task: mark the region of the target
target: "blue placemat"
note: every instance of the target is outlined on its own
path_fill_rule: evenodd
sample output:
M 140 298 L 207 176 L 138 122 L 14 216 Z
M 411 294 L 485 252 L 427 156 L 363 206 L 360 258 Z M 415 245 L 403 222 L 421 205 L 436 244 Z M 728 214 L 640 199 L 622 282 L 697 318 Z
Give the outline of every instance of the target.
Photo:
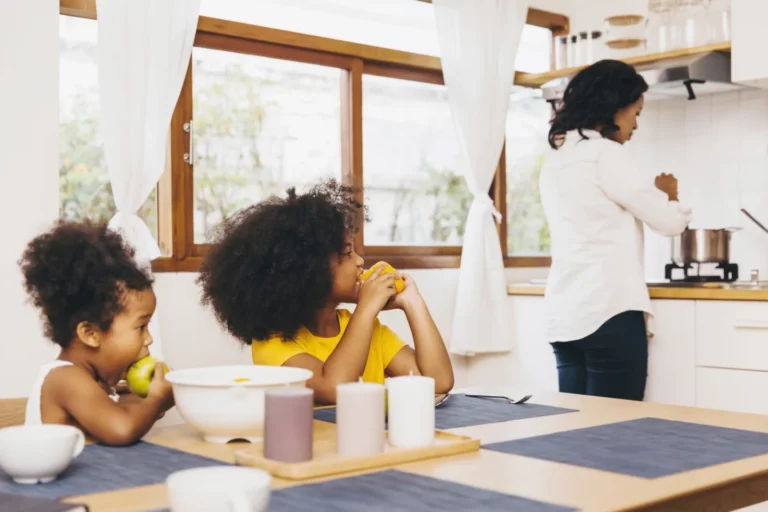
M 573 412 L 578 412 L 575 410 L 529 403 L 519 404 L 510 404 L 503 400 L 497 399 L 475 398 L 461 394 L 452 395 L 448 400 L 436 409 L 435 428 L 443 430 L 538 417 Z M 318 420 L 335 423 L 336 419 L 336 409 L 332 408 L 316 409 L 314 416 Z
M 0 470 L 0 492 L 55 499 L 116 490 L 161 483 L 173 472 L 194 467 L 224 465 L 224 462 L 144 442 L 127 447 L 110 447 L 98 445 L 87 445 L 83 452 L 58 479 L 46 484 L 25 485 L 17 484 L 6 474 Z
M 393 470 L 386 470 L 381 472 L 276 490 L 271 493 L 268 512 L 436 512 L 463 512 L 472 511 L 495 512 L 558 512 L 573 511 L 577 509 L 537 501 L 460 484 Z
M 651 479 L 738 460 L 754 456 L 768 454 L 768 434 L 764 433 L 653 418 L 643 418 L 635 420 L 486 445 L 484 449 L 525 456 Z

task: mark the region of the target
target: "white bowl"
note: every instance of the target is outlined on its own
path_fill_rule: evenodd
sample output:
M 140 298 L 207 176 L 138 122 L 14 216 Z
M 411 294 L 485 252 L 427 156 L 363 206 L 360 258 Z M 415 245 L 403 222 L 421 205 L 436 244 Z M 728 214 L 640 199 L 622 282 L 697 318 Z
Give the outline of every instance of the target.
M 265 512 L 269 503 L 271 476 L 268 472 L 253 468 L 233 466 L 214 466 L 182 470 L 171 474 L 166 481 L 166 486 L 171 512 L 204 512 L 229 510 L 235 512 Z
M 264 416 L 264 389 L 279 387 L 305 387 L 307 381 L 312 375 L 311 371 L 299 368 L 253 365 L 207 367 L 170 371 L 165 378 L 172 384 L 176 406 L 183 419 L 202 434 L 206 441 L 216 443 L 226 443 L 232 440 L 239 439 L 256 442 L 263 438 Z M 235 382 L 235 379 L 249 379 L 243 382 Z
M 71 426 L 48 424 L 44 425 L 23 425 L 0 428 L 0 466 L 16 483 L 26 484 L 47 483 L 59 476 L 84 449 L 85 437 L 79 429 Z

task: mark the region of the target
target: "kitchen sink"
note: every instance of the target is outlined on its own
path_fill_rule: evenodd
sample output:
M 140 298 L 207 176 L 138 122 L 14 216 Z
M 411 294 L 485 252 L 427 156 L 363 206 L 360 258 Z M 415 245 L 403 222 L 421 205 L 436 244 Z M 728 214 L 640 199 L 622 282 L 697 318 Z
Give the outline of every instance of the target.
M 760 281 L 756 283 L 748 281 L 744 281 L 742 282 L 725 283 L 724 286 L 725 289 L 756 290 L 763 290 L 768 289 L 768 281 Z
M 716 281 L 708 282 L 665 281 L 647 281 L 647 286 L 653 288 L 683 288 L 706 289 L 722 289 L 745 290 L 768 290 L 768 281 L 763 281 L 753 282 L 749 281 L 721 282 Z M 546 279 L 532 279 L 529 284 L 542 286 L 546 285 Z
M 686 288 L 709 289 L 724 289 L 729 283 L 717 282 L 697 282 L 675 281 L 647 281 L 647 286 L 655 288 Z

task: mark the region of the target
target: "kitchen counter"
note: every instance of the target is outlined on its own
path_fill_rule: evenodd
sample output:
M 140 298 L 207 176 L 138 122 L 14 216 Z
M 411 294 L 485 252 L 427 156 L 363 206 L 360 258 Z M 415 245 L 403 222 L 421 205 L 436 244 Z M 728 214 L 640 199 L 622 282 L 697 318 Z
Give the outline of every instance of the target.
M 649 290 L 651 299 L 696 300 L 756 301 L 768 301 L 768 288 L 761 283 L 761 287 L 749 288 L 745 283 L 736 288 L 725 287 L 720 284 L 707 284 L 699 285 L 664 283 L 649 283 Z M 541 282 L 527 283 L 512 283 L 507 286 L 507 295 L 518 296 L 544 296 L 545 284 Z

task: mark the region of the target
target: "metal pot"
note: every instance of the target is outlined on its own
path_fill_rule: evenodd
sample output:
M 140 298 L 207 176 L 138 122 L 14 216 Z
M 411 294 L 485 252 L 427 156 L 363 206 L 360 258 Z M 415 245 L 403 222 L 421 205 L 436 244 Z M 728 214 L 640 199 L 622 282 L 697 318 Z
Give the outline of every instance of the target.
M 672 252 L 672 261 L 679 265 L 695 263 L 728 263 L 730 259 L 730 242 L 732 233 L 738 229 L 732 228 L 710 229 L 686 229 L 680 235 L 673 237 L 671 244 Z

